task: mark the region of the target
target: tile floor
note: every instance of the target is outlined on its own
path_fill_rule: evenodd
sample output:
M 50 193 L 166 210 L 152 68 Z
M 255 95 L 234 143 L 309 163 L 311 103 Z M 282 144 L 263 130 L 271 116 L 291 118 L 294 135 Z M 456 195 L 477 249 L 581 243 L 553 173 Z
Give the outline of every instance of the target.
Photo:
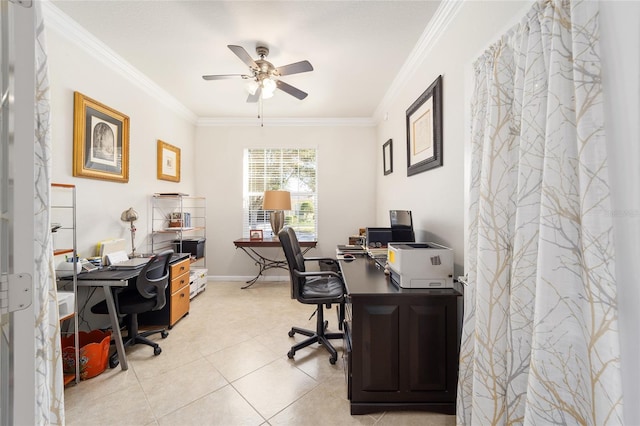
M 333 341 L 339 352 L 339 361 L 334 365 L 330 364 L 325 350 L 315 345 L 299 351 L 294 360 L 289 360 L 286 354 L 294 340 L 302 340 L 304 336 L 288 337 L 287 333 L 292 325 L 314 329 L 315 319 L 308 321 L 314 307 L 301 304 L 289 298 L 289 282 L 259 282 L 249 289 L 241 290 L 242 282 L 209 282 L 206 290 L 191 301 L 190 314 L 175 325 L 167 339 L 156 338 L 161 342 L 162 354 L 155 357 L 150 347 L 141 345 L 128 349 L 129 370 L 108 369 L 99 376 L 68 387 L 65 391 L 66 425 L 348 425 L 455 425 L 455 416 L 414 412 L 392 412 L 350 416 L 341 357 L 342 341 Z M 335 314 L 326 314 L 330 330 L 337 330 Z

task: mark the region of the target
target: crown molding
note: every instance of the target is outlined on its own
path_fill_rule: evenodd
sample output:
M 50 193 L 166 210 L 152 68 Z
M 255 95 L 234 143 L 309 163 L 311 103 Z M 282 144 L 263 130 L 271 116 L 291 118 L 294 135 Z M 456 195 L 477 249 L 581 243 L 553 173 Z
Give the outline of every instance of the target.
M 171 110 L 194 125 L 197 120 L 197 116 L 174 97 L 159 86 L 90 33 L 49 1 L 42 1 L 41 4 L 47 30 L 55 31 L 69 41 L 82 49 L 97 60 L 105 64 L 114 71 L 122 76 L 133 84 L 146 92 L 152 97 Z
M 429 22 L 423 33 L 389 88 L 374 113 L 372 118 L 378 123 L 382 121 L 385 113 L 389 106 L 398 95 L 401 89 L 424 61 L 442 35 L 461 9 L 466 0 L 442 0 L 432 19 Z
M 255 118 L 230 117 L 228 118 L 199 118 L 195 124 L 199 127 L 259 127 L 263 124 L 266 127 L 375 127 L 378 123 L 372 118 L 367 117 L 343 118 L 265 118 L 262 120 Z

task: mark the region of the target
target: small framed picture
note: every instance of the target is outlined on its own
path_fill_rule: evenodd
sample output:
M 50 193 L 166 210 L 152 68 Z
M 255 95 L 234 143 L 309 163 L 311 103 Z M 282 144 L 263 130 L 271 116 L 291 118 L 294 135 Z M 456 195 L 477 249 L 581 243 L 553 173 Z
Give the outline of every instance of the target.
M 250 230 L 250 240 L 255 241 L 262 241 L 263 239 L 263 231 L 259 229 L 254 229 Z
M 384 175 L 390 175 L 393 171 L 393 158 L 392 139 L 389 139 L 383 146 L 383 169 Z
M 157 144 L 157 179 L 162 180 L 166 180 L 176 182 L 180 182 L 181 162 L 181 153 L 180 148 L 169 144 L 158 139 Z

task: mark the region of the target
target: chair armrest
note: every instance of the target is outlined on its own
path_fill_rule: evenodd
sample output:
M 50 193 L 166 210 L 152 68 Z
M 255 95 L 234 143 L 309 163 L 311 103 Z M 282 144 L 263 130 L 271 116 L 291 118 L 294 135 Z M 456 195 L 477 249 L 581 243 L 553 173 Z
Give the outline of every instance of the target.
M 318 257 L 305 257 L 304 259 L 305 263 L 307 261 L 326 261 L 335 262 L 338 260 L 334 258 Z
M 339 274 L 335 272 L 331 271 L 316 271 L 300 272 L 296 270 L 294 270 L 294 275 L 298 277 L 306 277 L 327 276 L 334 277 L 338 278 L 342 280 L 342 276 Z
M 139 291 L 142 296 L 147 299 L 156 298 L 156 304 L 152 310 L 157 310 L 162 308 L 166 303 L 166 299 L 165 290 L 168 284 L 169 280 L 169 271 L 165 275 L 159 278 L 155 279 L 146 279 L 145 284 L 153 287 L 156 289 L 156 293 L 149 293 L 139 288 Z

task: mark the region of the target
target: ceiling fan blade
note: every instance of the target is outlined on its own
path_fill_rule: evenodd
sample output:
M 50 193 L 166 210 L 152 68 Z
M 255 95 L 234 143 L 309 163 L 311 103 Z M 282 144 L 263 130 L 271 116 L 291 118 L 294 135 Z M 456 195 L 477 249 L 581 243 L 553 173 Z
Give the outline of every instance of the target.
M 313 67 L 310 62 L 305 60 L 306 61 L 302 61 L 286 65 L 276 68 L 276 74 L 281 76 L 313 71 Z
M 237 77 L 241 77 L 243 80 L 251 77 L 247 75 L 237 74 L 229 74 L 227 75 L 205 75 L 201 77 L 205 80 L 213 80 L 232 79 Z
M 258 69 L 259 67 L 243 47 L 235 45 L 228 45 L 228 48 L 237 56 L 248 66 L 252 69 Z
M 300 100 L 301 100 L 305 99 L 308 95 L 307 93 L 303 91 L 280 80 L 276 81 L 277 88 L 295 97 Z
M 259 99 L 261 94 L 261 89 L 259 86 L 256 91 L 254 95 L 249 94 L 249 95 L 246 102 L 249 103 L 254 103 L 258 102 Z

